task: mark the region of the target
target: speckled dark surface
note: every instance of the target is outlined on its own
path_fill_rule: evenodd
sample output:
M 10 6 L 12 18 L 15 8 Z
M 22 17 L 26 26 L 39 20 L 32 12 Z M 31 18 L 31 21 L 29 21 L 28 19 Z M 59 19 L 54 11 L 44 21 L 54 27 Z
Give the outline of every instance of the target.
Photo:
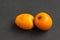
M 60 0 L 0 0 L 0 40 L 60 40 L 60 24 L 59 26 L 60 22 Z M 14 20 L 17 15 L 21 13 L 32 13 L 30 14 L 35 15 L 39 12 L 42 12 L 40 11 L 44 11 L 48 12 L 48 14 L 52 17 L 53 21 L 53 25 L 51 29 L 45 32 L 41 31 L 36 28 L 33 29 L 29 31 L 25 31 L 21 29 L 17 28 L 18 27 L 14 24 Z

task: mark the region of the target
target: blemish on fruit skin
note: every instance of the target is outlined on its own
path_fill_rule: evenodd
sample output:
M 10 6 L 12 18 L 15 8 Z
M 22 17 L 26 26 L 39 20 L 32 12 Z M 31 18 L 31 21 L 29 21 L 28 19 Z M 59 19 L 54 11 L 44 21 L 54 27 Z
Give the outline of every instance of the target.
M 39 20 L 43 17 L 39 16 L 38 19 Z

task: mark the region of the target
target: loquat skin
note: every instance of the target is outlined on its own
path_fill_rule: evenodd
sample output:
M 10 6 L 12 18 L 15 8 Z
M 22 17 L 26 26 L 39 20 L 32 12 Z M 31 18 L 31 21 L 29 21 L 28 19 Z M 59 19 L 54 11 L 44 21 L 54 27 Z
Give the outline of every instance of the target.
M 33 22 L 34 18 L 35 17 L 30 14 L 26 13 L 22 14 L 18 14 L 20 15 L 16 16 L 15 23 L 18 27 L 25 30 L 29 30 L 33 28 L 34 26 Z
M 52 26 L 52 18 L 49 16 L 51 15 L 49 15 L 45 12 L 41 12 L 37 14 L 34 19 L 34 22 L 37 28 L 39 28 L 41 30 L 49 30 Z

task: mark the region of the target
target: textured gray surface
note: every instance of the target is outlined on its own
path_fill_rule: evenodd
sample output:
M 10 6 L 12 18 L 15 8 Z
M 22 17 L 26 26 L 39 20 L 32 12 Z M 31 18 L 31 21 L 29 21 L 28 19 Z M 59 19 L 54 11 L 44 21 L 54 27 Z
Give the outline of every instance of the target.
M 59 26 L 60 22 L 60 1 L 58 0 L 0 0 L 0 40 L 60 40 L 60 26 L 59 28 L 60 24 Z M 25 13 L 23 12 L 31 13 L 33 15 L 37 14 L 38 12 L 42 12 L 40 11 L 45 11 L 49 13 L 49 16 L 50 14 L 53 19 L 53 25 L 51 29 L 45 32 L 41 31 L 36 28 L 32 29 L 34 30 L 26 31 L 22 30 L 16 27 L 16 25 L 14 25 L 14 20 L 17 14 L 18 15 L 20 13 Z

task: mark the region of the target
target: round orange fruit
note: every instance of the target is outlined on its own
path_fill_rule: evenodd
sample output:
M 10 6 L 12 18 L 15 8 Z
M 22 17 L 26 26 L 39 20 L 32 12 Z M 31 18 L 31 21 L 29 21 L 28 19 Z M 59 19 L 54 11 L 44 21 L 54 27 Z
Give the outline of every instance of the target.
M 52 18 L 49 16 L 51 15 L 49 15 L 45 12 L 42 12 L 38 13 L 35 17 L 34 22 L 37 28 L 39 28 L 41 30 L 49 30 L 52 26 Z
M 25 13 L 23 14 L 21 14 L 17 16 L 15 20 L 15 24 L 20 28 L 25 29 L 23 30 L 28 30 L 32 29 L 34 25 L 33 22 L 34 18 L 31 14 Z

